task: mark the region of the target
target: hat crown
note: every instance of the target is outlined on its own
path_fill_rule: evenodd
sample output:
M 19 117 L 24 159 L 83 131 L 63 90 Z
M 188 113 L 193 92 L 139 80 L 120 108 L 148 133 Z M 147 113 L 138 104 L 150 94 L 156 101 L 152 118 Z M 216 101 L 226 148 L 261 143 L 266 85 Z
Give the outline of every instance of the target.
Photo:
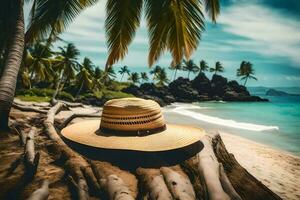
M 103 132 L 107 132 L 116 134 L 121 135 L 125 135 L 129 133 L 131 135 L 143 135 L 149 133 L 157 132 L 165 129 L 165 121 L 162 114 L 159 104 L 152 100 L 146 100 L 138 98 L 124 98 L 120 99 L 114 99 L 106 102 L 103 108 L 102 117 L 101 121 L 100 128 Z

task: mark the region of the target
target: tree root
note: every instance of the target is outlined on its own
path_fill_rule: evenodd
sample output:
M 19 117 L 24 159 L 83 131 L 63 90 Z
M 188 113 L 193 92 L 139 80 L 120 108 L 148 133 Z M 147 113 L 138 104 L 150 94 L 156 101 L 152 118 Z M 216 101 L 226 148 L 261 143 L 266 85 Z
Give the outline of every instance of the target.
M 49 182 L 48 180 L 44 180 L 41 187 L 33 192 L 29 197 L 29 198 L 26 199 L 28 200 L 47 200 L 49 196 Z

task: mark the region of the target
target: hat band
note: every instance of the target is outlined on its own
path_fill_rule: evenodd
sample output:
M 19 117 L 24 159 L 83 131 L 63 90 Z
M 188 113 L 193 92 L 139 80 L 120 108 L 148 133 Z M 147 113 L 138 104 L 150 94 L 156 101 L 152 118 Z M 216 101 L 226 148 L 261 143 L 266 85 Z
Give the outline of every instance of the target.
M 127 136 L 145 136 L 161 132 L 167 129 L 166 125 L 163 125 L 163 126 L 151 129 L 137 130 L 132 131 L 122 130 L 118 130 L 102 127 L 100 125 L 100 130 L 101 132 L 113 135 L 122 136 L 122 135 Z

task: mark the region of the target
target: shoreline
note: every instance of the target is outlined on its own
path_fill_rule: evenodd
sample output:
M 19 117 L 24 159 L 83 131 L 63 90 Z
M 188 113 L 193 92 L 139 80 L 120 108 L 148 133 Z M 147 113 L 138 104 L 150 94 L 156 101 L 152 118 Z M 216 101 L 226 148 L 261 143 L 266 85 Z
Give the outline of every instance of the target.
M 228 151 L 234 155 L 238 162 L 254 176 L 264 184 L 284 199 L 295 200 L 300 199 L 300 187 L 299 189 L 300 181 L 300 157 L 289 153 L 283 150 L 274 149 L 270 146 L 255 142 L 251 140 L 238 136 L 228 133 L 219 131 L 225 145 Z

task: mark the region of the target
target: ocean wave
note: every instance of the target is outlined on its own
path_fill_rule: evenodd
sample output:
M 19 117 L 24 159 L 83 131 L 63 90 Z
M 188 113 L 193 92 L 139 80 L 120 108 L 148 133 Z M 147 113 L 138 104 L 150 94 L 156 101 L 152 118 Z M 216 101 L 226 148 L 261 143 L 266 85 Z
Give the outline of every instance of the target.
M 188 109 L 192 108 L 196 108 L 195 107 L 194 105 L 190 106 L 177 106 L 171 111 L 173 112 L 190 117 L 194 118 L 195 119 L 210 123 L 228 127 L 246 130 L 255 131 L 260 132 L 258 131 L 275 130 L 279 130 L 279 126 L 270 126 L 255 124 L 243 122 L 238 122 L 234 120 L 228 119 L 224 119 L 203 114 L 188 110 Z

